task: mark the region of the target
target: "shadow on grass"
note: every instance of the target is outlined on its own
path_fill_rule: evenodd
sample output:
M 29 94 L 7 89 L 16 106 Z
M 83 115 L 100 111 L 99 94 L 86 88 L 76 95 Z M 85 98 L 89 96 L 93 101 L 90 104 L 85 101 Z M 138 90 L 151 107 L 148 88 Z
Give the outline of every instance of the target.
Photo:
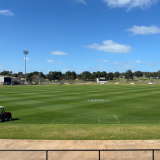
M 19 120 L 19 118 L 14 118 L 10 121 L 14 121 Z M 7 122 L 7 120 L 4 120 L 0 122 L 1 123 Z
M 12 121 L 21 120 L 18 118 L 13 118 Z

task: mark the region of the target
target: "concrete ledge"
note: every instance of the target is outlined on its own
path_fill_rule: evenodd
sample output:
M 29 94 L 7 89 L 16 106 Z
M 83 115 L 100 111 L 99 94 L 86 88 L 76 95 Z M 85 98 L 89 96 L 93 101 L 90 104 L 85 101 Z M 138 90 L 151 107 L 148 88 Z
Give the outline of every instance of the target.
M 160 149 L 160 140 L 16 140 L 4 139 L 0 139 L 0 149 L 4 149 L 9 150 L 9 149 L 20 150 L 32 150 L 36 149 L 38 150 L 43 149 L 41 150 L 50 149 Z

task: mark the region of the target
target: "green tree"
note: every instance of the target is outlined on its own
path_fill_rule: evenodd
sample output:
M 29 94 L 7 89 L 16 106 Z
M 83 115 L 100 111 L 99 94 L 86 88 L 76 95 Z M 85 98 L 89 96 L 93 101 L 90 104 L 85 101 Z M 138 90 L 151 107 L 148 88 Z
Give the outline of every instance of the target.
M 125 76 L 125 72 L 121 73 L 120 72 L 120 77 L 121 77 Z
M 138 80 L 140 76 L 141 78 L 143 75 L 144 74 L 140 71 L 136 71 L 136 73 L 135 71 L 133 75 L 137 77 L 138 77 Z
M 71 72 L 69 71 L 68 70 L 65 74 L 65 79 L 69 80 L 70 75 L 71 77 Z
M 32 72 L 33 75 L 38 75 L 40 73 L 37 71 Z
M 111 72 L 110 71 L 107 75 L 107 80 L 112 80 L 113 78 L 113 73 Z
M 49 80 L 50 81 L 54 80 L 54 82 L 57 78 L 58 80 L 57 73 L 55 70 L 54 72 L 50 71 L 48 75 L 47 76 L 47 77 Z
M 54 72 L 50 71 L 47 75 L 47 78 L 50 80 L 48 81 L 52 81 L 52 73 Z
M 157 76 L 160 80 L 160 69 L 157 73 Z
M 79 75 L 77 75 L 78 80 L 82 80 L 82 77 L 80 73 Z
M 153 72 L 153 77 L 156 78 L 158 77 L 158 72 Z
M 15 74 L 12 74 L 13 77 L 17 77 L 17 73 L 13 73 Z
M 5 71 L 5 70 L 1 72 L 0 75 L 7 75 L 11 72 L 9 71 Z
M 89 71 L 85 71 L 81 73 L 82 79 L 86 81 L 88 78 L 89 80 L 89 78 L 91 74 Z
M 74 77 L 75 76 L 71 76 L 70 75 L 69 80 L 75 80 Z
M 61 78 L 60 76 L 60 80 L 66 79 L 65 78 L 65 74 L 62 74 Z
M 101 74 L 101 73 L 102 72 L 98 71 L 95 73 L 97 74 L 97 78 L 100 78 Z
M 118 71 L 116 72 L 114 72 L 114 76 L 115 80 L 117 78 L 119 78 L 120 74 Z
M 24 72 L 18 72 L 17 76 L 20 81 L 22 77 L 23 78 L 26 76 L 22 73 Z
M 62 80 L 62 73 L 60 72 L 56 72 L 56 79 L 61 80 Z
M 93 72 L 92 75 L 96 77 L 97 79 L 98 77 L 97 72 Z
M 93 81 L 93 80 L 97 79 L 96 78 L 95 74 L 91 74 L 89 78 L 89 79 Z
M 133 74 L 131 70 L 127 70 L 125 74 L 125 79 L 133 79 Z
M 58 79 L 57 76 L 57 72 L 55 71 L 53 72 L 52 73 L 52 80 L 56 81 L 54 80 Z
M 33 74 L 32 72 L 27 74 L 26 73 L 26 77 L 29 82 L 32 82 L 32 78 Z
M 103 71 L 101 72 L 100 73 L 100 77 L 106 77 L 107 75 L 108 74 L 104 71 Z
M 39 72 L 39 74 L 40 74 L 42 78 L 46 79 L 46 75 L 43 74 L 43 72 Z
M 154 77 L 154 73 L 152 72 L 148 72 L 146 75 L 146 77 L 150 79 L 152 77 Z
M 150 79 L 151 75 L 152 74 L 148 73 L 147 72 L 146 77 Z
M 71 72 L 71 76 L 75 77 L 73 79 L 74 81 L 76 78 L 76 73 L 77 72 L 73 71 Z

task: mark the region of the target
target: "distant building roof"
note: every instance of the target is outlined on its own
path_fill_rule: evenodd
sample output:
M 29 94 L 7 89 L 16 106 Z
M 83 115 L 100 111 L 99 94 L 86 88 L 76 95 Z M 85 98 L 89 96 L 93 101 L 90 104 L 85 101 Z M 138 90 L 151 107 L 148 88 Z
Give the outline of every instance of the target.
M 11 76 L 0 75 L 2 77 L 11 77 L 9 78 L 13 77 Z
M 25 80 L 25 78 L 21 78 L 21 80 Z

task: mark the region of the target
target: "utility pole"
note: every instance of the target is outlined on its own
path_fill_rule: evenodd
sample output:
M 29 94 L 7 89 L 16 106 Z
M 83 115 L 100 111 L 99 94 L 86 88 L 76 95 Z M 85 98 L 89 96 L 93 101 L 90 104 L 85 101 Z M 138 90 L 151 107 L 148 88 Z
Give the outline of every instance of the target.
M 26 84 L 26 55 L 30 52 L 26 50 L 23 50 L 23 52 L 25 55 L 25 86 Z

